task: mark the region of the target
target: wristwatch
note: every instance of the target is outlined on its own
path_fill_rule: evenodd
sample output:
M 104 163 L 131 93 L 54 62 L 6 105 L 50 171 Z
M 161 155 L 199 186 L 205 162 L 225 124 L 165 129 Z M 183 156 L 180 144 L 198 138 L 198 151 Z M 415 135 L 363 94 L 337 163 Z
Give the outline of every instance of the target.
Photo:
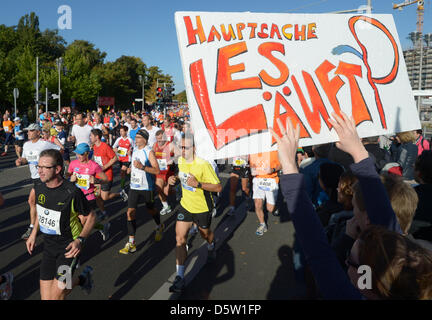
M 83 244 L 85 240 L 85 239 L 86 238 L 80 236 L 76 238 L 81 242 L 79 243 Z
M 202 185 L 199 181 L 197 187 L 197 188 L 201 188 L 202 190 Z

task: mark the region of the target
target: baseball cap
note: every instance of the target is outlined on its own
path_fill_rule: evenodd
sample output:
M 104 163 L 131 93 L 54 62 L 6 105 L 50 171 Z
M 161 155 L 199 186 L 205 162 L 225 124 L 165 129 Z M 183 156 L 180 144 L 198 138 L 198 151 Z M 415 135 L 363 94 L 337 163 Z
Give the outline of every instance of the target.
M 22 130 L 31 131 L 35 130 L 39 131 L 41 130 L 39 125 L 35 123 L 30 124 L 27 128 L 25 128 Z
M 81 155 L 85 153 L 86 152 L 90 152 L 90 148 L 88 144 L 86 143 L 80 143 L 76 148 L 74 151 L 76 153 Z
M 382 168 L 381 173 L 387 173 L 403 176 L 403 172 L 402 168 L 399 163 L 391 162 L 389 163 L 388 163 Z

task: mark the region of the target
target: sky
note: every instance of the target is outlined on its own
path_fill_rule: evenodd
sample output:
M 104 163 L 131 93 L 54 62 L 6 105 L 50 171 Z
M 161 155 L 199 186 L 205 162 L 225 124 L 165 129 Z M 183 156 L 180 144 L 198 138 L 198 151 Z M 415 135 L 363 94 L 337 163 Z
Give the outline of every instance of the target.
M 175 85 L 175 94 L 185 89 L 174 21 L 174 12 L 180 11 L 239 12 L 288 13 L 324 13 L 354 9 L 367 4 L 367 0 L 270 0 L 266 1 L 236 0 L 219 0 L 215 1 L 205 0 L 162 0 L 158 1 L 138 0 L 23 0 L 7 1 L 3 0 L 0 4 L 0 23 L 9 26 L 16 25 L 20 17 L 33 11 L 38 15 L 41 30 L 58 28 L 58 21 L 62 14 L 58 12 L 58 8 L 63 5 L 68 5 L 72 11 L 72 28 L 58 31 L 68 44 L 76 40 L 86 40 L 94 44 L 96 48 L 107 53 L 105 61 L 114 61 L 123 55 L 140 57 L 147 66 L 158 66 L 163 73 L 172 75 Z M 417 12 L 417 5 L 415 4 L 406 7 L 401 11 L 393 9 L 392 0 L 372 0 L 372 13 L 379 14 L 393 14 L 402 47 L 407 50 L 411 45 L 410 41 L 406 39 L 409 33 L 416 30 Z M 425 4 L 423 33 L 432 33 L 432 5 L 431 0 L 426 0 Z M 406 0 L 397 0 L 393 3 L 401 3 Z

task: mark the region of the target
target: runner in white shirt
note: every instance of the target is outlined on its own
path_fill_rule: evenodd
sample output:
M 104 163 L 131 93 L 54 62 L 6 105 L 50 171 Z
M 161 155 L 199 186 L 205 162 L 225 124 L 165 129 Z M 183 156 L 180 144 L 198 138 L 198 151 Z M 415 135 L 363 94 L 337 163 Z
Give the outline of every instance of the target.
M 93 128 L 85 123 L 85 119 L 84 114 L 80 113 L 76 115 L 76 123 L 72 128 L 71 134 L 69 138 L 68 137 L 68 141 L 73 142 L 75 142 L 75 146 L 76 146 L 82 143 L 87 143 L 85 144 L 91 145 L 90 140 L 90 135 L 91 131 Z
M 155 234 L 155 241 L 160 241 L 162 238 L 164 227 L 160 220 L 160 212 L 154 207 L 155 184 L 155 176 L 160 172 L 158 163 L 155 154 L 147 144 L 149 134 L 144 130 L 139 130 L 136 136 L 136 146 L 132 154 L 130 173 L 131 173 L 131 179 L 130 188 L 128 196 L 127 225 L 129 239 L 124 248 L 119 251 L 122 254 L 128 254 L 136 251 L 135 237 L 136 231 L 136 212 L 138 205 L 142 201 L 146 203 L 147 211 L 152 217 L 157 226 Z
M 28 164 L 33 182 L 35 184 L 39 183 L 39 175 L 37 167 L 39 159 L 39 155 L 43 150 L 51 149 L 60 150 L 60 147 L 47 141 L 42 140 L 40 137 L 40 126 L 36 124 L 32 124 L 23 130 L 28 130 L 28 136 L 29 140 L 23 146 L 23 150 L 22 157 L 18 158 L 15 162 L 17 166 Z M 22 235 L 22 239 L 26 240 L 30 235 L 36 220 L 36 205 L 35 192 L 33 187 L 29 196 L 28 201 L 30 208 L 30 224 L 26 232 Z
M 149 134 L 148 146 L 153 146 L 156 141 L 156 132 L 160 130 L 160 128 L 152 125 L 151 123 L 151 119 L 149 115 L 144 115 L 142 118 L 143 125 L 143 129 L 145 129 Z

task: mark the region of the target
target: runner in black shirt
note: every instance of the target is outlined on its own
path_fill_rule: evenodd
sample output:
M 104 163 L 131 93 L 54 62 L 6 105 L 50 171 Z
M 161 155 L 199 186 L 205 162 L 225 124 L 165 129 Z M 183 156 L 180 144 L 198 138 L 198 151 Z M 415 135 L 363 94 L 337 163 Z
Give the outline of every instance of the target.
M 56 150 L 49 149 L 41 152 L 37 168 L 41 182 L 35 185 L 35 193 L 38 219 L 36 219 L 35 227 L 26 243 L 28 252 L 32 255 L 35 245 L 38 228 L 44 235 L 44 249 L 40 272 L 40 287 L 42 300 L 64 300 L 74 286 L 79 285 L 89 293 L 92 287 L 92 268 L 88 265 L 79 277 L 72 281 L 72 275 L 76 267 L 82 248 L 82 244 L 91 231 L 95 222 L 96 217 L 83 193 L 72 183 L 63 179 L 61 174 L 63 169 L 63 161 L 61 153 Z M 86 221 L 83 227 L 79 215 L 86 216 Z

